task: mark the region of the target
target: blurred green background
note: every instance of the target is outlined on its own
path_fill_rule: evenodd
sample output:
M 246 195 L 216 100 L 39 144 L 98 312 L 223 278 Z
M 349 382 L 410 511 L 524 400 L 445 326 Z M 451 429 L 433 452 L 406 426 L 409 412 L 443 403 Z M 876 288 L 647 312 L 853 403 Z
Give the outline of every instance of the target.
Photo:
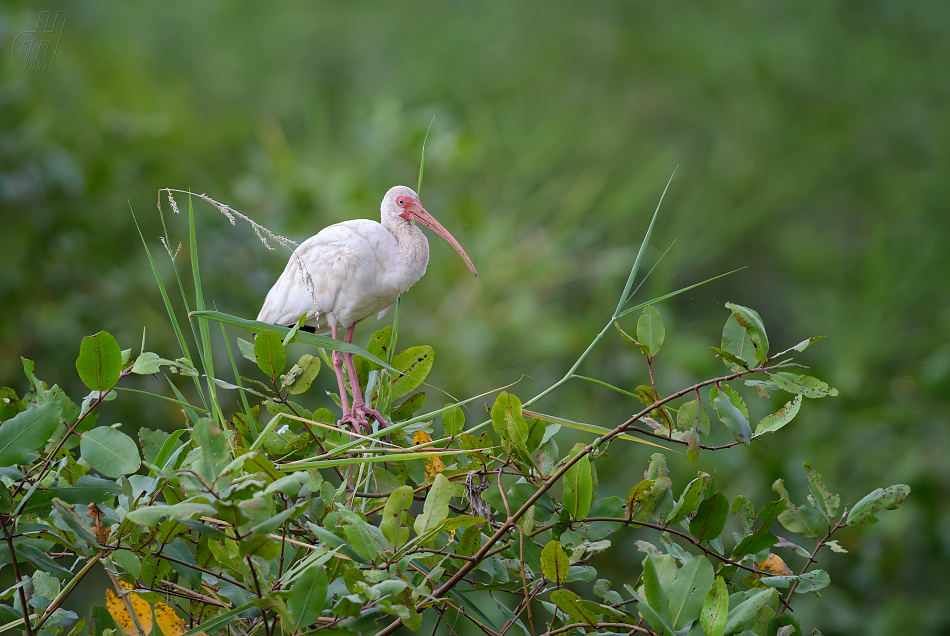
M 673 244 L 637 297 L 645 299 L 738 267 L 748 268 L 659 306 L 669 333 L 656 365 L 661 393 L 723 370 L 707 347 L 718 344 L 727 300 L 759 309 L 777 349 L 812 335 L 829 335 L 799 358 L 841 391 L 841 397 L 806 403 L 795 422 L 763 443 L 699 459 L 729 497 L 743 492 L 763 504 L 773 480 L 784 476 L 794 497 L 804 499 L 803 461 L 811 461 L 848 503 L 878 487 L 904 481 L 914 489 L 903 508 L 872 527 L 839 537 L 849 553 L 824 556 L 833 581 L 821 600 L 802 598 L 795 613 L 827 634 L 950 634 L 950 511 L 950 411 L 950 304 L 945 290 L 950 272 L 949 84 L 950 4 L 940 0 L 900 3 L 881 0 L 794 3 L 548 2 L 280 3 L 5 3 L 0 13 L 0 382 L 26 391 L 18 356 L 35 360 L 38 377 L 65 387 L 76 399 L 84 393 L 73 365 L 81 337 L 105 328 L 137 351 L 146 328 L 148 349 L 174 358 L 177 348 L 129 211 L 133 208 L 154 253 L 163 257 L 157 188 L 189 188 L 230 204 L 275 231 L 299 240 L 340 219 L 378 218 L 379 199 L 396 182 L 415 186 L 420 146 L 431 119 L 422 201 L 467 249 L 481 274 L 475 280 L 449 246 L 433 237 L 429 271 L 401 303 L 401 344 L 432 343 L 438 358 L 429 382 L 460 398 L 525 377 L 511 391 L 528 398 L 561 376 L 609 317 L 664 184 L 678 166 L 648 255 L 649 267 Z M 233 228 L 213 207 L 196 201 L 205 292 L 220 310 L 253 318 L 289 253 L 266 251 L 246 224 Z M 539 410 L 611 427 L 638 407 L 617 394 L 583 383 L 540 401 Z M 17 34 L 34 28 L 40 10 L 69 11 L 52 69 L 27 70 L 11 51 Z M 580 371 L 630 389 L 645 380 L 643 360 L 612 331 Z M 646 465 L 647 447 L 626 445 L 600 468 L 600 494 L 625 494 Z M 111 405 L 114 421 L 171 428 L 183 425 L 176 410 L 125 395 Z M 633 532 L 601 571 L 618 585 L 640 572 L 633 540 L 656 535 Z M 676 490 L 696 468 L 671 453 Z M 184 218 L 168 216 L 173 242 L 186 239 Z M 360 344 L 381 324 L 369 320 L 356 333 Z M 445 403 L 430 390 L 430 407 Z

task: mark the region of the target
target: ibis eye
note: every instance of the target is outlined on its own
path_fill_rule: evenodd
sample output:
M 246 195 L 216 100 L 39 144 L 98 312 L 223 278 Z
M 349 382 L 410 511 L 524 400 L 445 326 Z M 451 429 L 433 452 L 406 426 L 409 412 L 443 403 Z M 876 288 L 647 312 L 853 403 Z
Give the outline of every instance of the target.
M 401 198 L 397 200 L 397 204 L 402 207 L 406 204 L 405 203 L 404 199 Z

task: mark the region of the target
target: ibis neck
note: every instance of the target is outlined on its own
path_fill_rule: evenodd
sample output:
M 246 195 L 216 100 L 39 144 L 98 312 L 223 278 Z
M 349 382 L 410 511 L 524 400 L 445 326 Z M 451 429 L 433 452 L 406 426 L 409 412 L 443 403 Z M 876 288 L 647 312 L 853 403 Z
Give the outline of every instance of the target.
M 390 271 L 392 278 L 392 284 L 399 289 L 399 293 L 406 291 L 425 274 L 429 256 L 429 248 L 426 236 L 418 227 L 411 223 L 399 219 L 395 223 L 387 224 L 386 228 L 396 239 L 398 244 L 397 257 Z

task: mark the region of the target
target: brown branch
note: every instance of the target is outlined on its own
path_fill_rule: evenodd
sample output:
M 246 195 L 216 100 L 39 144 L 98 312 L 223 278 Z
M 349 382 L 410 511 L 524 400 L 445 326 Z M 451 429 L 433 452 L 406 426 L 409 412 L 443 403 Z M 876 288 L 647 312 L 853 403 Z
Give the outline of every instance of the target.
M 474 556 L 477 561 L 464 564 L 448 581 L 433 592 L 433 597 L 441 597 L 461 581 L 479 562 L 485 558 L 486 554 L 539 499 L 574 465 L 601 445 L 622 433 L 630 426 L 664 404 L 704 387 L 732 380 L 754 372 L 762 372 L 773 367 L 765 367 L 763 363 L 757 367 L 738 371 L 731 374 L 700 382 L 656 401 L 583 448 L 544 481 L 539 489 L 524 503 L 520 509 L 506 520 Z M 389 636 L 402 625 L 402 619 L 396 619 L 380 631 L 376 636 Z

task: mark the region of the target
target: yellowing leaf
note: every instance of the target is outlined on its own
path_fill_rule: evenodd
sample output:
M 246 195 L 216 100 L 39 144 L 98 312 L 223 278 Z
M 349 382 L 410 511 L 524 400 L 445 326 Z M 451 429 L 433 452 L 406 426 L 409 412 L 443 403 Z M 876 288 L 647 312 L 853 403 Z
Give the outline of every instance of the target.
M 179 617 L 170 606 L 163 602 L 157 602 L 154 606 L 154 613 L 155 621 L 164 636 L 182 636 L 187 630 L 184 620 Z
M 112 589 L 107 589 L 105 593 L 105 600 L 107 609 L 112 617 L 122 630 L 130 636 L 145 636 L 151 632 L 153 623 L 151 607 L 146 601 L 133 592 L 128 593 L 123 599 L 113 593 Z M 144 630 L 144 634 L 139 630 L 128 608 L 130 604 L 139 625 Z M 120 586 L 125 590 L 134 589 L 129 584 L 119 580 Z
M 425 460 L 425 476 L 427 480 L 442 472 L 447 467 L 438 455 Z M 419 430 L 414 433 L 413 441 L 416 446 L 431 442 L 431 438 L 427 432 Z
M 770 552 L 765 560 L 757 564 L 760 569 L 768 571 L 776 575 L 792 575 L 793 573 L 779 556 Z

